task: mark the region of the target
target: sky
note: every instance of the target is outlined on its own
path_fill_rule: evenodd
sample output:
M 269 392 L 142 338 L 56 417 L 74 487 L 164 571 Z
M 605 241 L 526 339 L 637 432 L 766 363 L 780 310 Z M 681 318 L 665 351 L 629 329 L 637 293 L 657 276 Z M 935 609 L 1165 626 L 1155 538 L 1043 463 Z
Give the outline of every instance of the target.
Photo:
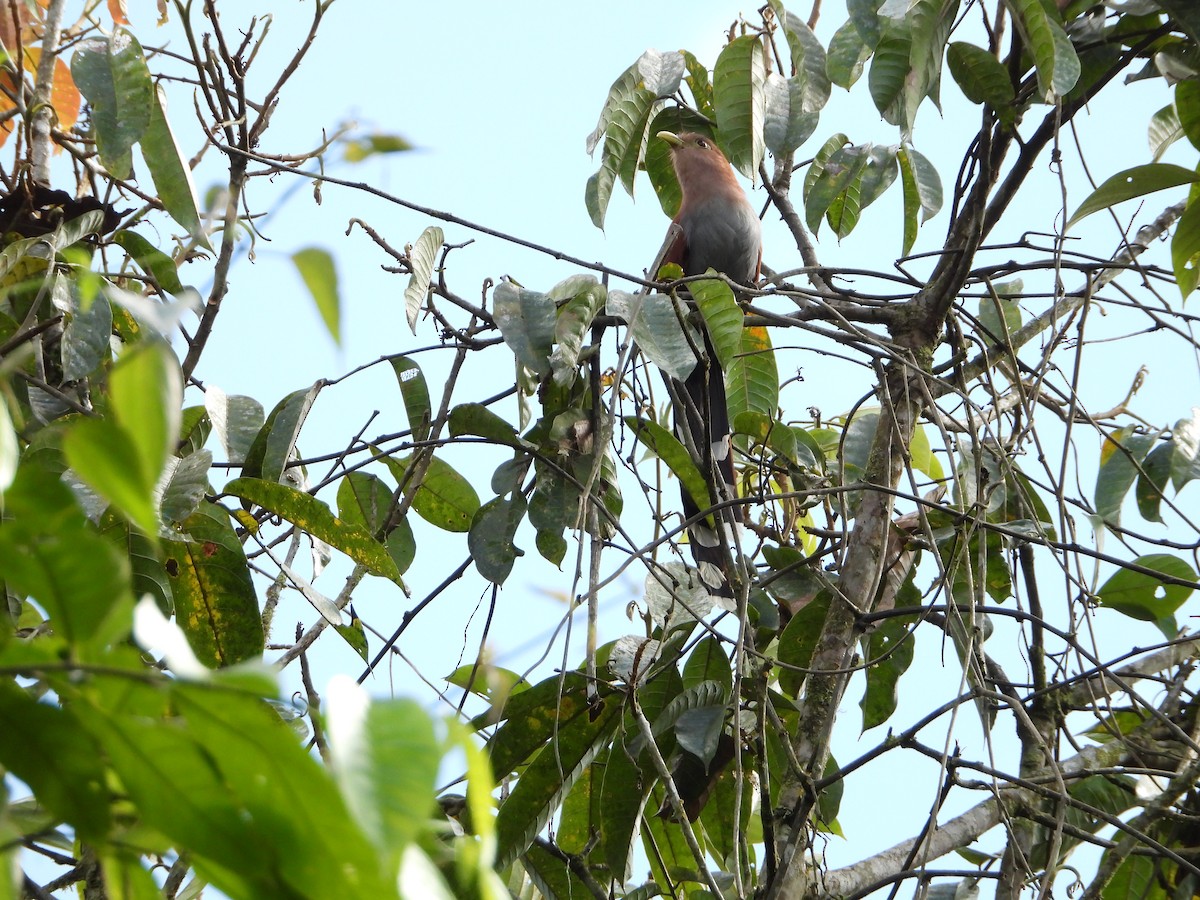
M 650 263 L 668 224 L 646 180 L 639 180 L 636 200 L 615 192 L 603 233 L 591 224 L 583 202 L 584 184 L 599 163 L 584 148 L 612 81 L 647 48 L 691 50 L 711 67 L 738 12 L 755 13 L 727 0 L 689 2 L 387 4 L 337 0 L 330 7 L 310 56 L 286 90 L 260 149 L 264 153 L 294 153 L 318 144 L 324 131 L 352 121 L 363 131 L 402 134 L 417 150 L 353 165 L 330 160 L 325 171 L 621 271 L 638 272 Z M 447 280 L 463 296 L 478 297 L 484 279 L 510 275 L 528 287 L 544 289 L 578 270 L 567 263 L 412 212 L 363 193 L 326 184 L 318 205 L 308 180 L 283 174 L 250 185 L 249 207 L 271 214 L 259 224 L 264 238 L 232 268 L 230 290 L 198 377 L 230 394 L 250 394 L 269 408 L 285 394 L 381 357 L 437 343 L 430 322 L 412 334 L 404 318 L 403 292 L 407 279 L 381 271 L 389 261 L 358 228 L 345 235 L 350 218 L 362 218 L 397 247 L 412 241 L 430 224 L 443 224 L 448 243 L 474 242 L 451 255 Z M 472 579 L 454 588 L 413 625 L 399 647 L 415 665 L 387 667 L 367 683 L 374 692 L 431 698 L 419 679 L 436 680 L 474 656 L 487 603 L 482 586 Z M 489 649 L 498 663 L 520 669 L 532 661 L 561 617 L 569 580 L 546 565 L 528 564 L 537 553 L 526 535 L 527 555 L 501 593 Z M 367 438 L 406 427 L 391 370 L 379 367 L 324 392 L 300 441 L 304 454 L 329 453 L 365 426 Z M 1093 109 L 1076 126 L 1097 179 L 1148 159 L 1144 122 L 1169 98 L 1157 82 L 1129 85 L 1116 109 Z M 1146 343 L 1107 360 L 1087 386 L 1098 409 L 1118 402 L 1141 362 L 1152 359 L 1147 403 L 1159 425 L 1187 414 L 1198 381 L 1195 360 L 1164 360 Z M 797 349 L 780 353 L 780 370 L 804 373 L 791 396 L 796 409 L 819 407 L 827 417 L 843 413 L 871 384 L 855 367 Z M 818 253 L 825 264 L 887 269 L 900 252 L 899 191 L 895 188 L 866 213 L 858 231 L 840 243 L 823 233 Z M 238 28 L 253 11 L 273 14 L 268 40 L 251 73 L 252 95 L 274 80 L 279 67 L 306 32 L 313 0 L 258 0 L 223 5 L 226 28 Z M 943 113 L 926 103 L 918 116 L 915 145 L 939 165 L 947 192 L 978 115 L 948 84 Z M 336 258 L 343 309 L 341 346 L 330 341 L 290 260 L 290 254 L 309 246 L 325 248 Z M 861 82 L 850 95 L 837 88 L 808 151 L 838 130 L 857 142 L 895 143 L 895 128 L 880 120 Z M 848 796 L 842 823 L 852 842 L 830 844 L 830 859 L 843 863 L 903 836 L 901 827 L 879 827 L 877 799 Z M 465 541 L 419 528 L 420 552 L 409 579 L 417 599 L 465 556 Z M 1011 240 L 1025 227 L 1046 232 L 1061 201 L 1048 165 L 1035 189 L 1001 232 Z M 379 583 L 369 583 L 356 595 L 360 616 L 389 633 L 411 602 Z M 917 650 L 932 662 L 924 676 L 938 696 L 954 696 L 959 675 L 952 651 L 925 641 Z M 633 576 L 605 599 L 604 640 L 638 629 L 621 612 L 640 590 Z M 909 795 L 887 795 L 892 808 L 920 818 L 936 791 L 935 772 L 912 777 Z M 780 223 L 767 216 L 764 260 L 777 270 L 796 266 L 796 253 Z M 130 4 L 133 26 L 147 44 L 178 40 L 177 21 L 155 30 L 149 4 Z M 510 382 L 511 373 L 471 370 L 458 401 L 486 396 Z M 175 90 L 172 119 L 185 150 L 195 147 L 199 134 L 188 122 L 189 97 Z M 345 646 L 334 644 L 322 650 L 321 671 L 358 673 L 362 666 Z M 1089 191 L 1067 141 L 1063 141 L 1072 209 Z M 286 639 L 296 618 L 311 622 L 313 613 L 295 596 L 277 618 L 279 638 Z M 845 16 L 841 0 L 826 0 L 817 33 L 825 44 Z M 939 246 L 949 217 L 945 211 L 923 228 L 916 250 Z M 436 399 L 445 353 L 420 357 Z M 856 755 L 856 730 L 845 722 L 836 752 L 843 761 Z M 336 594 L 346 570 L 335 565 L 316 585 L 328 595 Z M 201 193 L 214 183 L 219 159 L 208 159 L 196 172 Z M 854 719 L 858 694 L 852 686 L 842 716 Z M 578 663 L 582 645 L 578 632 L 564 658 Z M 467 472 L 486 497 L 487 469 Z M 565 654 L 560 640 L 547 665 L 558 665 Z M 448 453 L 450 461 L 478 467 L 469 457 Z M 1117 248 L 1110 224 L 1103 253 Z M 960 723 L 963 735 L 977 737 L 970 723 Z M 886 769 L 872 791 L 887 785 Z

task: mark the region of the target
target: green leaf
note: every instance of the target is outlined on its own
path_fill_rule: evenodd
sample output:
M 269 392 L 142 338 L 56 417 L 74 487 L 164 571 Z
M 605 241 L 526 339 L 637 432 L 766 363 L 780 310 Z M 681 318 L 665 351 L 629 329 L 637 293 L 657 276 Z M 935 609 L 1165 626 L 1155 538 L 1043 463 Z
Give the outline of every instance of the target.
M 840 238 L 848 236 L 858 222 L 861 211 L 881 196 L 895 179 L 898 167 L 896 160 L 897 148 L 869 145 L 843 148 L 832 156 L 824 171 L 827 176 L 836 166 L 846 165 L 848 180 L 834 179 L 829 185 L 818 181 L 813 191 L 814 207 L 825 203 L 824 191 L 838 190 L 828 204 L 826 218 Z
M 54 279 L 68 282 L 67 293 L 73 300 L 73 309 L 68 316 L 61 343 L 61 354 L 64 379 L 79 380 L 90 374 L 102 363 L 110 359 L 112 353 L 111 342 L 113 331 L 112 309 L 107 297 L 103 294 L 96 295 L 87 306 L 79 302 L 76 291 L 71 289 L 75 282 L 58 273 Z
M 1137 433 L 1135 426 L 1127 426 L 1105 436 L 1101 451 L 1095 491 L 1096 513 L 1108 524 L 1117 524 L 1120 520 L 1120 510 L 1126 495 L 1137 477 L 1140 465 L 1157 440 L 1155 435 Z
M 734 39 L 723 49 L 716 62 L 713 78 L 713 85 L 717 126 L 721 141 L 732 164 L 748 178 L 754 179 L 765 151 L 763 128 L 765 107 L 764 90 L 766 71 L 762 40 L 756 35 L 743 35 Z
M 1148 128 L 1148 142 L 1152 155 L 1152 162 L 1159 162 L 1162 156 L 1169 147 L 1183 137 L 1184 133 L 1174 105 L 1167 105 L 1154 114 L 1151 118 Z
M 1069 92 L 1079 78 L 1080 62 L 1073 45 L 1060 24 L 1051 18 L 1041 0 L 1013 0 L 1017 24 L 1033 53 L 1041 96 L 1045 102 L 1052 103 Z
M 802 18 L 784 7 L 780 0 L 771 0 L 771 6 L 783 30 L 789 48 L 792 66 L 792 81 L 798 83 L 800 90 L 799 102 L 793 111 L 808 114 L 817 113 L 827 104 L 831 91 L 831 84 L 827 71 L 827 60 L 825 51 L 817 37 Z
M 588 885 L 571 869 L 571 864 L 558 853 L 553 853 L 541 845 L 535 844 L 528 848 L 521 860 L 523 868 L 543 898 L 557 898 L 586 897 L 589 891 Z M 555 834 L 557 847 L 565 850 L 563 829 L 561 823 Z M 576 783 L 576 790 L 584 783 Z M 624 897 L 633 897 L 628 892 Z M 584 849 L 580 845 L 575 851 Z
M 872 99 L 877 109 L 892 124 L 901 124 L 900 110 L 908 77 L 912 50 L 912 37 L 909 27 L 888 19 L 888 25 L 875 49 L 868 77 L 868 83 Z
M 680 824 L 666 816 L 648 815 L 643 817 L 641 832 L 643 844 L 651 878 L 654 884 L 678 885 L 683 877 L 694 871 L 695 861 Z M 665 790 L 660 784 L 651 791 L 647 807 L 652 809 L 662 807 L 665 801 Z M 689 880 L 698 881 L 701 877 L 696 873 Z M 642 900 L 641 896 L 632 900 Z
M 725 372 L 727 405 L 730 419 L 734 420 L 743 412 L 757 412 L 773 419 L 778 406 L 779 375 L 768 331 L 764 326 L 743 327 L 741 334 L 741 343 L 738 354 L 731 362 Z
M 178 710 L 178 721 L 154 723 L 140 729 L 131 715 L 114 720 L 103 743 L 118 762 L 113 765 L 147 824 L 197 852 L 197 868 L 229 896 L 262 897 L 337 897 L 353 900 L 396 898 L 395 878 L 384 872 L 369 840 L 353 820 L 331 776 L 297 741 L 294 734 L 269 706 L 256 697 L 178 683 L 159 704 Z M 257 885 L 241 892 L 222 885 L 226 873 L 226 852 L 237 873 Z M 240 869 L 250 860 L 257 860 L 258 872 Z M 209 847 L 222 849 L 210 856 Z
M 1015 91 L 1007 71 L 1000 60 L 983 48 L 964 42 L 952 42 L 947 49 L 947 61 L 951 74 L 971 103 L 991 105 L 1002 122 L 1011 123 L 1016 117 L 1011 105 L 1015 98 Z
M 611 872 L 624 876 L 629 867 L 630 848 L 646 796 L 657 780 L 649 766 L 643 771 L 626 747 L 616 744 L 587 769 L 583 777 L 596 782 L 592 828 L 596 831 L 600 845 L 598 849 Z
M 926 97 L 931 97 L 937 106 L 942 64 L 950 31 L 958 16 L 959 0 L 919 0 L 904 17 L 911 27 L 912 45 L 910 63 L 911 75 L 905 90 L 905 122 L 910 129 L 915 119 L 917 109 Z
M 407 320 L 414 336 L 421 307 L 430 289 L 430 285 L 435 269 L 437 255 L 444 242 L 444 232 L 439 226 L 429 226 L 421 234 L 408 252 L 411 274 L 404 296 Z
M 393 508 L 394 491 L 376 476 L 362 472 L 349 472 L 339 483 L 337 498 L 339 516 L 349 524 L 360 526 L 373 535 L 379 535 L 389 524 Z M 406 572 L 415 557 L 416 546 L 411 527 L 406 518 L 390 524 L 390 529 L 386 534 L 385 545 L 400 574 Z
M 810 186 L 806 178 L 805 202 L 807 223 L 814 234 L 819 230 L 821 217 L 826 215 L 841 237 L 843 233 L 838 220 L 850 195 L 857 209 L 857 183 L 866 168 L 869 158 L 867 146 L 845 146 L 837 149 L 825 160 L 819 175 Z
M 866 687 L 860 705 L 863 716 L 862 731 L 866 731 L 888 721 L 898 705 L 897 687 L 899 679 L 910 666 L 914 657 L 915 641 L 911 628 L 914 623 L 912 619 L 897 617 L 885 620 L 864 639 L 864 659 L 866 663 Z
M 1142 463 L 1142 471 L 1138 476 L 1135 493 L 1140 514 L 1149 522 L 1162 522 L 1160 507 L 1166 488 L 1169 483 L 1174 445 L 1168 442 L 1155 447 L 1145 458 Z
M 1018 299 L 1023 290 L 1023 283 L 1019 278 L 1010 283 L 992 286 L 991 295 L 981 298 L 979 302 L 979 320 L 983 330 L 982 338 L 990 345 L 1009 346 L 1011 337 L 1022 325 L 1022 315 Z
M 340 304 L 337 273 L 332 256 L 325 250 L 311 246 L 293 253 L 292 260 L 310 293 L 325 324 L 335 343 L 340 344 Z
M 781 688 L 788 697 L 798 698 L 807 675 L 805 671 L 810 665 L 829 610 L 830 594 L 823 592 L 794 614 L 779 637 L 778 659 L 781 664 L 779 668 L 779 679 Z
M 160 506 L 163 520 L 177 522 L 184 520 L 194 512 L 209 489 L 208 476 L 212 461 L 211 451 L 198 450 L 183 457 L 170 456 L 159 484 L 161 495 Z
M 460 437 L 466 435 L 480 436 L 492 442 L 512 447 L 519 450 L 528 450 L 532 446 L 518 435 L 510 424 L 482 404 L 476 403 L 464 403 L 453 408 L 448 416 L 448 428 L 452 437 Z
M 339 517 L 348 524 L 359 526 L 374 535 L 384 528 L 391 511 L 394 491 L 375 475 L 359 471 L 350 471 L 340 480 L 337 492 L 337 505 Z
M 4 493 L 12 484 L 16 474 L 20 452 L 16 434 L 6 400 L 0 397 L 0 506 L 3 502 Z
M 38 702 L 9 678 L 0 681 L 0 762 L 6 770 L 29 785 L 38 801 L 74 829 L 82 840 L 104 842 L 111 826 L 110 803 L 105 772 L 99 749 L 69 708 Z
M 477 730 L 504 721 L 488 741 L 487 748 L 494 776 L 502 780 L 529 760 L 563 726 L 589 711 L 586 678 L 582 672 L 573 671 L 558 675 L 553 675 L 522 692 L 510 694 L 501 708 L 489 710 L 473 719 L 470 725 Z
M 181 429 L 175 450 L 176 454 L 181 456 L 197 452 L 204 447 L 213 431 L 210 415 L 204 406 L 188 406 L 181 411 Z
M 555 382 L 564 385 L 570 385 L 575 378 L 584 340 L 597 313 L 604 307 L 607 291 L 592 275 L 581 275 L 570 278 L 551 289 L 548 295 L 555 300 L 567 300 L 558 310 L 555 328 L 555 345 L 549 359 Z
M 880 417 L 878 408 L 864 408 L 860 407 L 846 426 L 842 443 L 842 483 L 847 484 L 860 480 L 864 475 Z
M 83 481 L 126 516 L 146 535 L 152 538 L 157 537 L 159 520 L 154 497 L 157 475 L 146 471 L 134 440 L 120 425 L 109 419 L 85 419 L 74 424 L 63 437 L 63 448 L 68 464 Z
M 647 49 L 636 62 L 638 72 L 644 86 L 655 93 L 658 98 L 666 98 L 676 93 L 680 88 L 686 69 L 684 55 L 678 51 L 661 52 L 654 49 Z
M 189 166 L 179 147 L 166 116 L 165 92 L 158 87 L 150 100 L 150 121 L 140 139 L 141 152 L 160 200 L 168 214 L 202 247 L 212 249 L 201 222 L 196 191 Z M 165 282 L 159 281 L 163 287 L 170 290 Z
M 124 248 L 146 275 L 150 276 L 157 287 L 171 294 L 180 294 L 183 290 L 175 262 L 172 258 L 152 244 L 139 233 L 125 228 L 113 235 L 112 241 Z
M 811 440 L 802 429 L 788 426 L 761 412 L 746 411 L 738 414 L 733 420 L 734 433 L 741 435 L 747 435 L 785 458 L 794 465 L 816 470 L 821 467 L 821 457 L 818 449 L 814 450 Z
M 360 527 L 374 536 L 386 534 L 384 543 L 398 570 L 402 574 L 408 569 L 415 557 L 416 547 L 411 527 L 406 518 L 393 522 L 390 518 L 393 512 L 395 492 L 378 477 L 364 472 L 349 472 L 339 483 L 337 498 L 339 517 L 348 524 Z
M 550 375 L 550 356 L 553 346 L 557 321 L 557 311 L 554 301 L 548 295 L 524 289 L 505 279 L 493 290 L 493 315 L 505 341 L 521 365 L 540 376 Z
M 348 140 L 344 145 L 344 158 L 347 163 L 359 163 L 372 156 L 411 151 L 415 147 L 403 137 L 397 134 L 375 133 Z
M 611 196 L 612 188 L 615 183 L 615 170 L 606 163 L 602 165 L 599 171 L 590 176 L 585 187 L 585 206 L 594 225 L 603 230 L 605 215 Z
M 408 570 L 415 559 L 417 549 L 414 535 L 411 526 L 406 518 L 400 520 L 395 527 L 387 536 L 385 544 L 398 570 L 402 574 Z
M 806 174 L 803 186 L 803 195 L 806 212 L 807 223 L 815 235 L 828 207 L 828 201 L 822 206 L 811 202 L 810 196 L 817 184 L 836 175 L 836 170 L 826 174 L 826 166 L 832 156 L 850 141 L 843 133 L 837 133 L 829 138 L 816 154 Z
M 1068 228 L 1088 215 L 1121 202 L 1166 189 L 1200 181 L 1200 175 L 1193 171 L 1173 164 L 1156 163 L 1133 167 L 1111 176 L 1082 203 L 1067 223 Z
M 525 553 L 514 544 L 516 531 L 525 516 L 528 504 L 520 493 L 514 493 L 511 498 L 497 497 L 480 507 L 475 513 L 468 536 L 468 546 L 480 575 L 497 585 L 503 584 L 511 572 L 516 559 Z
M 1105 890 L 1106 896 L 1143 900 L 1172 900 L 1172 896 L 1163 885 L 1162 873 L 1160 869 L 1161 861 L 1151 856 L 1134 854 L 1127 856 L 1123 856 Z M 1106 851 L 1101 858 L 1104 864 L 1108 858 L 1108 854 L 1115 852 L 1115 848 Z
M 118 28 L 107 41 L 91 40 L 81 43 L 72 58 L 71 71 L 76 84 L 89 103 L 93 128 L 100 157 L 108 171 L 119 178 L 128 178 L 132 171 L 131 147 L 140 140 L 150 124 L 154 102 L 154 88 L 141 46 L 129 30 Z
M 289 467 L 293 460 L 299 434 L 314 402 L 324 385 L 324 381 L 318 381 L 312 387 L 292 392 L 279 401 L 255 437 L 246 453 L 243 469 L 243 476 L 281 482 L 287 476 Z
M 804 96 L 804 83 L 797 78 L 785 79 L 776 73 L 769 73 L 764 84 L 764 139 L 766 148 L 778 157 L 792 153 L 805 143 L 815 130 L 819 120 L 819 114 L 815 112 L 805 112 L 803 108 Z
M 210 668 L 220 668 L 248 660 L 261 659 L 265 641 L 258 600 L 243 547 L 224 512 L 205 506 L 183 522 L 184 539 L 164 542 L 165 570 L 175 606 L 176 619 L 199 661 Z
M 396 375 L 413 439 L 417 441 L 425 441 L 429 435 L 432 417 L 430 396 L 426 380 L 418 363 L 411 359 L 402 355 L 396 355 L 388 358 Z
M 725 281 L 718 279 L 705 279 L 689 283 L 689 290 L 703 318 L 708 335 L 717 356 L 717 362 L 722 371 L 727 371 L 741 349 L 744 316 L 731 288 Z
M 644 85 L 638 59 L 611 86 L 596 127 L 587 139 L 587 152 L 592 154 L 603 138 L 604 144 L 600 170 L 588 179 L 585 194 L 585 203 L 594 226 L 602 229 L 613 186 L 619 174 L 628 191 L 632 194 L 633 181 L 648 131 L 646 126 L 657 105 L 655 92 Z
M 908 145 L 904 145 L 897 152 L 903 186 L 904 202 L 904 234 L 902 255 L 908 256 L 915 242 L 918 226 L 917 211 L 921 212 L 921 222 L 927 221 L 940 211 L 943 200 L 942 186 L 937 171 L 927 158 Z
M 234 480 L 224 486 L 224 492 L 259 506 L 291 522 L 301 530 L 333 546 L 373 573 L 399 583 L 400 577 L 395 564 L 383 545 L 363 527 L 348 523 L 336 517 L 325 503 L 306 493 L 287 485 L 260 479 L 243 477 Z
M 601 702 L 590 714 L 577 716 L 568 723 L 561 724 L 552 740 L 527 767 L 511 793 L 500 807 L 496 821 L 497 847 L 497 866 L 501 868 L 508 865 L 529 846 L 533 839 L 545 826 L 570 788 L 602 747 L 607 744 L 621 720 L 621 704 L 611 698 Z
M 1065 815 L 1065 823 L 1078 834 L 1086 834 L 1098 832 L 1106 824 L 1107 818 L 1096 814 L 1091 810 L 1097 810 L 1111 817 L 1119 816 L 1142 802 L 1137 790 L 1137 780 L 1131 775 L 1098 774 L 1086 776 L 1072 782 L 1068 789 L 1071 797 L 1082 802 L 1081 807 L 1071 804 Z M 1080 838 L 1074 837 L 1065 842 L 1067 847 L 1080 843 Z M 1105 896 L 1111 896 L 1106 889 Z
M 1171 481 L 1176 491 L 1181 490 L 1187 483 L 1200 477 L 1200 408 L 1193 408 L 1191 417 L 1178 420 L 1172 430 L 1174 449 L 1171 461 Z
M 713 105 L 712 89 L 707 67 L 699 61 L 697 57 L 689 51 L 681 49 L 686 69 L 685 81 L 691 92 L 693 100 L 693 106 L 700 118 L 710 122 L 715 119 L 715 111 Z M 655 133 L 652 129 L 651 134 Z
M 865 42 L 852 20 L 847 20 L 835 33 L 830 43 L 827 56 L 827 73 L 832 83 L 849 90 L 860 77 L 866 62 L 871 57 L 871 49 Z
M 909 455 L 912 466 L 918 470 L 928 475 L 932 480 L 941 481 L 945 476 L 939 460 L 934 454 L 926 429 L 922 426 L 918 426 L 914 429 L 909 449 Z
M 209 384 L 205 393 L 205 409 L 229 462 L 239 466 L 244 463 L 255 440 L 265 424 L 264 408 L 254 398 L 240 395 L 228 396 L 215 385 Z
M 684 319 L 685 314 L 682 302 L 667 294 L 630 294 L 623 291 L 609 291 L 606 306 L 607 314 L 625 321 L 635 342 L 648 360 L 672 378 L 683 381 L 691 374 L 698 362 L 693 348 L 702 346 L 702 337 Z
M 424 477 L 419 485 L 412 485 L 406 477 L 408 468 L 412 463 L 412 456 L 401 460 L 385 457 L 385 461 L 399 482 L 404 485 L 406 495 L 413 495 L 412 509 L 430 524 L 447 531 L 460 533 L 469 531 L 474 516 L 480 506 L 478 495 L 468 481 L 447 463 L 435 456 L 430 459 Z
M 100 518 L 99 533 L 111 542 L 120 554 L 128 559 L 131 568 L 130 585 L 135 597 L 151 596 L 164 615 L 173 615 L 175 607 L 170 584 L 158 546 L 130 524 L 110 507 Z
M 1128 569 L 1121 569 L 1106 581 L 1097 592 L 1097 599 L 1100 604 L 1135 619 L 1154 623 L 1168 640 L 1174 639 L 1179 631 L 1174 619 L 1174 612 L 1185 602 L 1192 592 L 1192 588 L 1183 585 L 1167 584 L 1152 575 Z M 1194 582 L 1197 576 L 1190 564 L 1182 559 L 1165 554 L 1152 554 L 1135 559 L 1135 565 L 1175 578 Z
M 440 762 L 441 746 L 429 716 L 416 701 L 407 699 L 373 700 L 347 676 L 338 676 L 330 685 L 329 727 L 331 770 L 350 811 L 384 861 L 382 869 L 394 878 L 404 849 L 422 833 L 434 809 L 435 780 Z
M 860 176 L 858 186 L 861 207 L 865 208 L 877 200 L 894 182 L 898 171 L 897 157 L 898 146 L 881 146 L 869 144 L 867 152 L 867 166 Z
M 692 457 L 680 441 L 669 431 L 651 420 L 628 416 L 623 420 L 637 438 L 665 463 L 691 497 L 699 510 L 705 510 L 713 505 L 708 485 Z
M 1200 202 L 1192 200 L 1178 221 L 1171 242 L 1171 253 L 1174 272 L 1182 299 L 1186 299 L 1195 288 L 1200 277 Z
M 77 523 L 64 523 L 52 533 L 31 537 L 9 527 L 0 532 L 0 570 L 10 591 L 32 598 L 45 610 L 56 633 L 71 645 L 73 654 L 90 659 L 98 658 L 113 643 L 127 637 L 132 623 L 133 598 L 130 589 L 129 563 L 108 540 Z
M 858 32 L 862 40 L 867 47 L 874 50 L 881 39 L 881 18 L 877 12 L 885 0 L 847 0 L 846 6 L 850 21 Z
M 1176 85 L 1175 92 L 1174 109 L 1179 127 L 1194 148 L 1200 149 L 1200 82 L 1191 79 L 1181 81 Z
M 641 82 L 642 77 L 638 70 L 638 65 L 635 60 L 611 85 L 597 125 L 589 135 L 586 141 L 586 149 L 589 155 L 593 154 L 596 147 L 600 144 L 611 121 L 614 107 L 620 100 L 624 96 Z
M 182 400 L 182 374 L 177 360 L 167 344 L 157 341 L 150 341 L 123 357 L 110 376 L 110 404 L 116 420 L 134 442 L 142 471 L 156 480 L 179 435 Z
M 537 530 L 536 546 L 541 555 L 556 566 L 561 564 L 567 549 L 566 541 L 562 536 L 565 529 L 575 525 L 579 510 L 580 490 L 559 473 L 547 467 L 539 467 L 534 490 L 530 498 L 528 514 L 531 523 Z
M 1187 0 L 1157 0 L 1159 6 L 1168 13 L 1173 20 L 1180 25 L 1193 41 L 1200 43 L 1200 10 L 1192 3 Z
M 731 694 L 732 688 L 732 671 L 730 661 L 721 639 L 714 635 L 708 635 L 700 640 L 689 656 L 683 668 L 682 677 L 685 688 L 694 688 L 704 683 L 715 684 L 721 688 L 720 698 L 713 701 L 722 705 Z
M 649 122 L 658 107 L 657 93 L 639 84 L 618 100 L 613 107 L 602 153 L 602 167 L 614 172 L 630 196 L 634 195 L 634 180 L 640 164 L 647 139 Z

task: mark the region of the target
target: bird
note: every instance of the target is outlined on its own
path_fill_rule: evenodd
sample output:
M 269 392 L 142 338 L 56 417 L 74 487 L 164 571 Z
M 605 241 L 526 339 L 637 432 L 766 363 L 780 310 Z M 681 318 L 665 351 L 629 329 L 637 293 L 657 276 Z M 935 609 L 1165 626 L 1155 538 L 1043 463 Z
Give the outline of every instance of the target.
M 661 131 L 655 136 L 669 144 L 671 160 L 682 193 L 681 204 L 673 219 L 661 263 L 676 263 L 686 276 L 703 275 L 711 269 L 746 287 L 756 284 L 760 275 L 762 250 L 761 222 L 726 157 L 712 138 L 702 134 Z M 704 357 L 683 382 L 667 379 L 673 402 L 676 434 L 693 457 L 717 501 L 736 497 L 730 424 L 727 407 L 725 382 L 709 334 L 704 333 Z M 728 541 L 735 522 L 742 520 L 740 506 L 718 512 L 714 519 L 728 527 L 713 529 L 702 518 L 688 528 L 692 554 L 705 586 L 717 597 L 732 598 L 728 569 Z M 686 519 L 694 519 L 701 511 L 692 497 L 683 490 L 683 509 Z

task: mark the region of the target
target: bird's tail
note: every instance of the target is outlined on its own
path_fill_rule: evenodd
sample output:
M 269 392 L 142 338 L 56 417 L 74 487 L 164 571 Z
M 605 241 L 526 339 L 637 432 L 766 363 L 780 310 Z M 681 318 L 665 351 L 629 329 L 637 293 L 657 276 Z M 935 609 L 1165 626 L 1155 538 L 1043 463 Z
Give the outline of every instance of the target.
M 721 505 L 736 497 L 731 435 L 724 379 L 713 348 L 705 335 L 707 360 L 701 360 L 686 380 L 671 382 L 676 435 L 692 455 L 707 483 L 715 508 L 702 518 L 703 510 L 685 488 L 681 490 L 684 515 L 687 520 L 696 520 L 687 528 L 692 554 L 704 583 L 715 596 L 732 599 L 733 595 L 730 570 L 733 557 L 730 550 L 737 524 L 743 520 L 740 505 Z

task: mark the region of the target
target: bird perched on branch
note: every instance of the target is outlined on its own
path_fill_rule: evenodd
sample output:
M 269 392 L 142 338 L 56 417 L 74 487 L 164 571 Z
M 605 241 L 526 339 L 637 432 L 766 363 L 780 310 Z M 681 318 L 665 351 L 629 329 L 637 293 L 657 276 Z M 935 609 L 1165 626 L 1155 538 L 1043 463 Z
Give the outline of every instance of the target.
M 663 131 L 656 136 L 670 144 L 672 162 L 683 194 L 662 263 L 678 263 L 685 276 L 702 275 L 711 269 L 742 285 L 750 286 L 758 281 L 761 262 L 761 224 L 728 160 L 710 137 L 693 133 L 677 134 Z M 736 497 L 725 381 L 710 338 L 705 331 L 705 356 L 685 381 L 669 383 L 675 411 L 675 432 L 696 461 L 715 501 Z M 702 520 L 689 528 L 692 552 L 705 584 L 717 595 L 731 596 L 727 569 L 729 532 L 741 516 L 740 507 L 731 507 L 713 516 L 716 522 L 730 527 L 714 530 Z M 692 496 L 683 491 L 684 514 L 689 520 L 700 512 Z

